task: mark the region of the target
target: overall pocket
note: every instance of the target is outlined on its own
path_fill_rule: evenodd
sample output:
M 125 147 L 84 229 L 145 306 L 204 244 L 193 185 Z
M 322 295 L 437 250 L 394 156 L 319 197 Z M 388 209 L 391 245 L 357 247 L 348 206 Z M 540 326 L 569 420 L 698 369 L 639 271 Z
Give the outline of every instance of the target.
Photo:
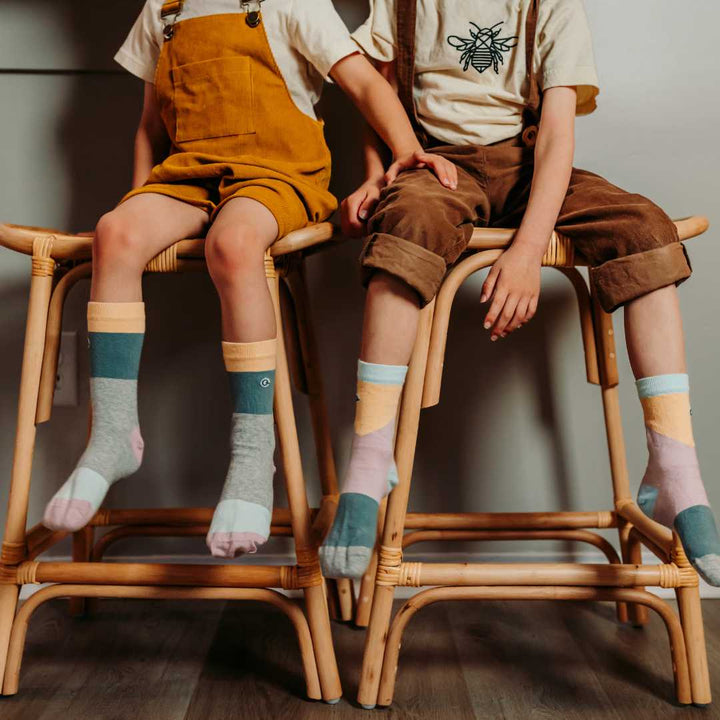
M 227 57 L 191 63 L 173 68 L 172 72 L 176 118 L 176 143 L 221 137 L 255 133 L 253 106 L 252 66 L 249 57 Z

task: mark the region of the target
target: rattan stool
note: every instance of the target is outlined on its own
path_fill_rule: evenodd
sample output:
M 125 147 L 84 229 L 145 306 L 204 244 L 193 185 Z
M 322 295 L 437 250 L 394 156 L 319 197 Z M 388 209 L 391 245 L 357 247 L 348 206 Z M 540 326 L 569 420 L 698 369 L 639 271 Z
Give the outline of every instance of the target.
M 438 404 L 450 312 L 457 290 L 470 275 L 493 264 L 512 240 L 514 230 L 477 229 L 467 253 L 448 274 L 434 302 L 423 309 L 399 415 L 396 456 L 400 481 L 381 513 L 379 547 L 362 582 L 358 606 L 357 624 L 368 626 L 358 699 L 365 708 L 392 703 L 402 633 L 418 609 L 442 600 L 606 600 L 618 602 L 619 620 L 644 624 L 648 607 L 660 614 L 669 634 L 677 700 L 681 703 L 708 704 L 711 699 L 697 575 L 691 567 L 675 534 L 646 517 L 635 503 L 630 493 L 618 395 L 618 376 L 612 318 L 602 310 L 577 267 L 585 264 L 568 239 L 555 234 L 542 263 L 557 268 L 571 281 L 578 300 L 588 382 L 600 386 L 605 417 L 614 503 L 613 509 L 589 512 L 479 513 L 406 513 L 421 409 Z M 403 562 L 403 547 L 426 540 L 510 540 L 559 539 L 587 542 L 602 550 L 610 564 L 468 564 Z M 696 217 L 676 222 L 682 240 L 702 234 L 709 227 L 706 218 Z M 390 623 L 396 586 L 437 586 L 420 592 L 403 604 Z M 679 618 L 666 603 L 643 588 L 648 587 L 675 588 L 679 609 Z M 622 562 L 611 545 L 591 529 L 618 528 Z M 641 550 L 643 544 L 659 558 L 662 565 L 642 565 Z
M 76 282 L 91 275 L 92 239 L 39 228 L 0 225 L 0 245 L 32 256 L 32 274 L 22 370 L 17 430 L 6 528 L 0 561 L 0 678 L 3 695 L 16 694 L 28 619 L 39 605 L 55 597 L 71 597 L 72 610 L 81 611 L 87 597 L 258 600 L 277 606 L 292 621 L 300 647 L 308 698 L 336 701 L 341 694 L 328 614 L 327 595 L 334 599 L 339 617 L 349 620 L 353 612 L 351 587 L 347 581 L 329 584 L 327 594 L 317 558 L 317 545 L 333 516 L 337 498 L 337 483 L 304 276 L 304 257 L 335 242 L 334 227 L 326 222 L 290 234 L 273 245 L 265 260 L 266 275 L 275 307 L 278 330 L 278 350 L 274 406 L 282 461 L 290 509 L 274 509 L 271 534 L 293 536 L 297 563 L 289 566 L 253 565 L 197 565 L 100 562 L 109 544 L 127 536 L 205 536 L 213 513 L 211 508 L 171 509 L 101 509 L 87 527 L 73 534 L 73 562 L 38 562 L 35 558 L 67 535 L 39 525 L 26 529 L 36 425 L 50 420 L 57 366 L 64 300 Z M 309 398 L 323 497 L 314 525 L 306 495 L 291 393 L 291 372 L 296 384 Z M 205 271 L 204 240 L 181 240 L 148 263 L 147 272 L 161 273 Z M 27 583 L 55 583 L 33 594 L 18 610 L 19 590 Z M 306 613 L 299 605 L 273 588 L 303 590 Z M 95 528 L 114 526 L 94 544 Z

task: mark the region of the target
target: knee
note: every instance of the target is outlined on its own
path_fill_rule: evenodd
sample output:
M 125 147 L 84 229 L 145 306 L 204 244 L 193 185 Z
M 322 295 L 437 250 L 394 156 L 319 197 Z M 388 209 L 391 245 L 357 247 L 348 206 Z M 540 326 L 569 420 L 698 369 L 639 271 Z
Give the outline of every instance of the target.
M 257 273 L 258 268 L 262 268 L 265 251 L 265 247 L 259 234 L 251 228 L 240 226 L 209 233 L 206 242 L 206 260 L 209 271 L 214 279 L 226 282 L 236 281 L 250 273 Z
M 631 233 L 630 252 L 635 253 L 640 253 L 668 245 L 679 241 L 677 229 L 674 223 L 662 208 L 643 196 L 637 195 L 633 207 L 634 211 L 632 221 L 635 230 Z
M 438 212 L 435 204 L 421 188 L 413 185 L 397 186 L 391 185 L 387 190 L 371 220 L 368 228 L 371 233 L 377 232 L 390 234 L 405 238 L 423 232 L 422 228 L 426 227 L 432 220 L 433 216 L 437 219 L 444 215 Z
M 117 216 L 113 211 L 101 217 L 96 226 L 93 244 L 93 255 L 95 262 L 100 264 L 109 263 L 116 265 L 144 267 L 148 259 L 143 251 L 144 246 L 143 239 L 127 220 Z

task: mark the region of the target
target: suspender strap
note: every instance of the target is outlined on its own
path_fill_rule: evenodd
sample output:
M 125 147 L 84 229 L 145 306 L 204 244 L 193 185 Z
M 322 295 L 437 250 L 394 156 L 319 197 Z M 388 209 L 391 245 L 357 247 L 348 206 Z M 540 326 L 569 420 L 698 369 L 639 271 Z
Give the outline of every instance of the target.
M 178 15 L 181 11 L 184 4 L 184 0 L 168 0 L 162 5 L 161 12 L 161 18 L 165 18 L 169 16 Z
M 428 138 L 426 133 L 418 121 L 414 99 L 415 52 L 417 4 L 417 0 L 396 0 L 396 30 L 397 42 L 396 73 L 398 88 L 398 95 L 409 118 L 421 145 L 426 146 Z
M 535 55 L 539 0 L 531 0 L 526 23 L 526 42 L 525 46 L 527 75 L 529 84 L 529 94 L 523 114 L 524 125 L 523 140 L 528 145 L 533 145 L 537 136 L 537 126 L 540 120 L 541 95 L 534 61 Z

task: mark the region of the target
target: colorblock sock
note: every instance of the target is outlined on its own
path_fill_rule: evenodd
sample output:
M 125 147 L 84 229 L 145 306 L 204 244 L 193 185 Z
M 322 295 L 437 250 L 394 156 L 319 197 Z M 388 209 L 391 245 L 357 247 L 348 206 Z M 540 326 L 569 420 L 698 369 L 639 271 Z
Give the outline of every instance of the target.
M 393 442 L 397 411 L 408 366 L 379 365 L 359 361 L 355 431 L 350 462 L 333 525 L 319 552 L 323 573 L 327 578 L 359 577 L 366 569 L 375 544 L 379 503 L 393 485 L 392 478 L 397 476 L 394 471 Z
M 677 531 L 689 560 L 701 576 L 711 585 L 720 586 L 720 539 L 701 477 L 692 431 L 688 376 L 683 373 L 643 378 L 636 383 L 644 414 L 649 454 L 648 466 L 638 493 L 638 504 L 645 514 L 660 523 Z
M 213 556 L 231 559 L 240 553 L 254 553 L 269 537 L 273 503 L 273 485 L 275 436 L 273 414 L 273 405 L 276 353 L 276 339 L 251 343 L 235 343 L 223 342 L 223 356 L 229 376 L 234 406 L 234 412 L 232 420 L 230 465 L 219 503 L 216 508 L 206 542 Z
M 88 307 L 88 327 L 91 371 L 90 384 L 92 408 L 92 427 L 89 443 L 75 470 L 47 505 L 43 519 L 44 525 L 54 530 L 76 531 L 85 526 L 99 509 L 110 486 L 119 479 L 132 474 L 140 467 L 144 447 L 139 428 L 137 405 L 137 381 L 145 327 L 144 302 L 118 303 L 89 302 Z

